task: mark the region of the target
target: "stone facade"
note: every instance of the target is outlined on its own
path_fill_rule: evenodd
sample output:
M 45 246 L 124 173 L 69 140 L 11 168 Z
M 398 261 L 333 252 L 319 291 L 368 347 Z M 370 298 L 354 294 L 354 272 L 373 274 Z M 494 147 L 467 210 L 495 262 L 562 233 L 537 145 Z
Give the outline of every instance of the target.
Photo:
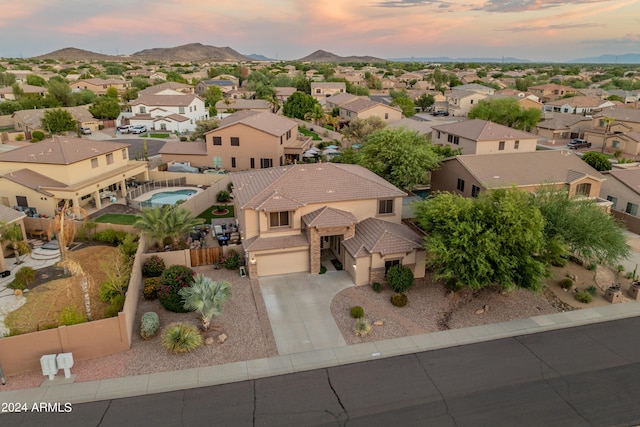
M 343 240 L 353 237 L 355 234 L 355 225 L 344 227 L 337 227 L 317 228 L 313 227 L 307 229 L 307 235 L 310 245 L 310 274 L 316 274 L 320 272 L 321 260 L 321 238 L 327 236 L 342 236 Z M 340 261 L 345 262 L 342 258 Z

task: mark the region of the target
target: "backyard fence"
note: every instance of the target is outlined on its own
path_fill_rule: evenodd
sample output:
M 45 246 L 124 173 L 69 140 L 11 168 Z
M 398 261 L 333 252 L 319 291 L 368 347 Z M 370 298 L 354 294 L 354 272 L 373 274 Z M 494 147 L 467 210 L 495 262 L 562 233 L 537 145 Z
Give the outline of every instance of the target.
M 147 202 L 133 200 L 148 192 L 163 188 L 185 186 L 186 182 L 186 178 L 175 178 L 173 179 L 169 179 L 147 182 L 127 191 L 126 198 L 126 205 L 137 209 L 141 209 L 145 207 L 151 207 L 151 204 Z
M 191 266 L 194 267 L 205 265 L 213 265 L 217 263 L 221 258 L 223 254 L 223 249 L 220 247 L 207 247 L 209 248 L 190 249 Z

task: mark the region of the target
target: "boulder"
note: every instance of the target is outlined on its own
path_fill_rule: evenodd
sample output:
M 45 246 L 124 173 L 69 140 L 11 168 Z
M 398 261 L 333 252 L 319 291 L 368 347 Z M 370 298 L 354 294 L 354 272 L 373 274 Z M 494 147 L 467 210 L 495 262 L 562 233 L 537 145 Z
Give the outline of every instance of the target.
M 222 333 L 217 338 L 217 342 L 220 344 L 224 343 L 227 340 L 228 336 L 226 334 Z
M 211 337 L 207 337 L 204 342 L 205 344 L 205 345 L 209 346 L 214 344 L 214 339 Z
M 374 326 L 382 326 L 384 325 L 384 321 L 380 320 L 378 320 L 373 323 Z

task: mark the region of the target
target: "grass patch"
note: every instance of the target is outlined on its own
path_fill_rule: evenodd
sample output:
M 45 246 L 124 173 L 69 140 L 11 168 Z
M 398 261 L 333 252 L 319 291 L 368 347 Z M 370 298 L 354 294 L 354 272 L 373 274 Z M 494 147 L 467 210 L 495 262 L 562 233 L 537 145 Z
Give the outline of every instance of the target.
M 94 220 L 99 223 L 105 223 L 125 225 L 131 225 L 136 221 L 137 217 L 134 215 L 127 214 L 123 214 L 107 213 Z
M 298 130 L 301 133 L 306 136 L 311 136 L 313 140 L 316 140 L 319 141 L 323 139 L 319 137 L 317 133 L 313 132 L 303 128 L 299 127 Z
M 10 132 L 15 130 L 13 126 L 10 126 L 6 127 L 0 127 L 0 132 Z
M 218 205 L 213 205 L 207 209 L 197 217 L 205 219 L 205 224 L 211 224 L 211 218 L 230 218 L 235 217 L 234 206 L 232 205 L 226 205 L 226 209 L 228 209 L 228 213 L 224 215 L 214 215 L 213 212 Z
M 167 138 L 171 135 L 167 133 L 151 133 L 150 132 L 149 137 L 154 138 Z

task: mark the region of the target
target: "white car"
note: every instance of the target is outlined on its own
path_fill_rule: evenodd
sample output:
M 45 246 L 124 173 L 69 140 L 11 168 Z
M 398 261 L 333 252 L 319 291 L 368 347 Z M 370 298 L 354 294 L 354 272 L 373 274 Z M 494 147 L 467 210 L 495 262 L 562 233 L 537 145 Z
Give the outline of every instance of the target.
M 130 125 L 122 125 L 117 127 L 117 130 L 122 133 L 129 133 L 132 127 L 134 126 Z
M 136 125 L 129 129 L 129 133 L 136 134 L 141 134 L 147 132 L 147 127 L 144 125 Z

